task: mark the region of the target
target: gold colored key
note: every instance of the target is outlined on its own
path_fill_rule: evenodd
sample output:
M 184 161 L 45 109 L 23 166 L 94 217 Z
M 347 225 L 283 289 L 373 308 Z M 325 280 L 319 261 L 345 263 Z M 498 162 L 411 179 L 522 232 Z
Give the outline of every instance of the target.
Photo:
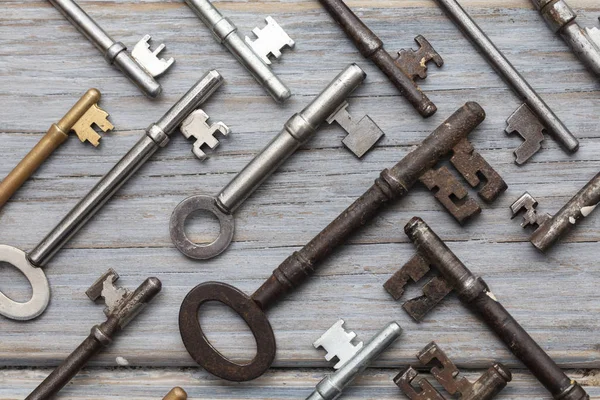
M 179 387 L 175 387 L 162 399 L 165 400 L 186 400 L 187 398 L 187 394 L 183 389 Z
M 68 139 L 68 134 L 73 130 L 82 142 L 89 141 L 92 145 L 98 146 L 101 136 L 91 127 L 95 125 L 105 132 L 114 128 L 107 118 L 109 114 L 95 104 L 100 100 L 101 94 L 98 90 L 93 88 L 88 90 L 59 122 L 52 125 L 45 135 L 15 168 L 9 174 L 0 184 L 0 207 L 2 207 L 23 184 L 60 145 Z

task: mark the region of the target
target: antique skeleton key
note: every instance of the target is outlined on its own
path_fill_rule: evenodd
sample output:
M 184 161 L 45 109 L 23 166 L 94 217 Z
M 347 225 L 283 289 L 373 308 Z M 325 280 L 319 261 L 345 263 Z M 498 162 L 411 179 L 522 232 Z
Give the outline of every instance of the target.
M 523 216 L 524 220 L 521 227 L 525 228 L 529 225 L 537 225 L 537 228 L 531 237 L 530 242 L 539 250 L 543 252 L 547 250 L 558 241 L 560 237 L 581 220 L 590 215 L 600 203 L 600 173 L 599 173 L 589 182 L 562 208 L 554 216 L 539 213 L 536 209 L 538 205 L 538 201 L 526 192 L 516 201 L 511 206 L 512 218 L 514 218 L 523 210 L 525 211 Z
M 103 349 L 111 344 L 115 335 L 125 328 L 128 323 L 136 317 L 139 313 L 160 291 L 162 286 L 160 280 L 154 277 L 148 278 L 133 292 L 121 287 L 115 286 L 115 282 L 119 279 L 119 275 L 111 268 L 85 292 L 92 302 L 102 298 L 106 306 L 104 312 L 107 318 L 105 322 L 93 327 L 88 337 L 28 396 L 25 400 L 45 400 L 54 396 L 86 365 L 89 360 Z
M 512 373 L 501 364 L 495 363 L 473 384 L 467 378 L 460 376 L 460 372 L 454 364 L 435 342 L 431 342 L 416 355 L 423 366 L 431 366 L 431 373 L 450 395 L 459 395 L 460 400 L 490 400 L 504 388 L 512 379 Z M 409 367 L 394 378 L 396 384 L 410 400 L 445 400 L 444 396 L 424 378 L 418 378 L 419 374 L 415 369 Z M 419 386 L 418 391 L 415 384 Z
M 417 254 L 410 260 L 383 285 L 395 300 L 400 300 L 409 281 L 417 282 L 433 268 L 440 274 L 432 278 L 423 288 L 424 295 L 404 302 L 403 308 L 414 320 L 419 321 L 453 290 L 457 292 L 459 298 L 488 325 L 507 346 L 514 355 L 520 360 L 557 400 L 582 400 L 590 398 L 578 383 L 567 377 L 564 373 L 548 355 L 499 302 L 482 279 L 472 274 L 458 258 L 422 219 L 415 217 L 405 226 L 405 233 L 417 248 Z
M 179 318 L 179 326 L 184 345 L 192 358 L 209 372 L 227 380 L 244 381 L 253 379 L 261 375 L 270 367 L 275 355 L 276 347 L 274 334 L 266 314 L 267 309 L 275 304 L 284 295 L 297 287 L 312 274 L 334 249 L 343 244 L 348 237 L 372 219 L 387 205 L 405 196 L 411 187 L 447 155 L 453 152 L 455 148 L 465 142 L 467 135 L 485 119 L 485 111 L 476 103 L 470 102 L 459 109 L 418 146 L 391 169 L 385 169 L 369 189 L 305 246 L 284 261 L 251 297 L 234 287 L 221 282 L 208 282 L 198 285 L 187 294 L 181 306 Z M 251 362 L 243 365 L 235 363 L 226 358 L 213 347 L 205 336 L 199 321 L 202 305 L 211 301 L 220 302 L 228 306 L 244 319 L 253 333 L 257 344 L 257 354 Z M 485 169 L 478 172 L 489 179 L 488 184 L 497 184 Z
M 515 152 L 517 164 L 525 164 L 541 147 L 541 143 L 544 138 L 543 131 L 545 131 L 567 151 L 573 153 L 578 150 L 579 142 L 515 68 L 503 54 L 492 42 L 461 6 L 456 0 L 436 0 L 441 7 L 453 20 L 458 26 L 471 40 L 474 45 L 483 53 L 490 64 L 497 72 L 525 102 L 508 118 L 506 132 L 510 134 L 516 132 L 525 140 Z
M 350 64 L 304 109 L 290 118 L 275 138 L 239 173 L 232 180 L 217 196 L 197 195 L 189 197 L 181 202 L 173 212 L 170 223 L 170 230 L 172 241 L 183 254 L 193 259 L 207 259 L 215 257 L 224 251 L 232 241 L 235 225 L 233 214 L 242 204 L 261 184 L 303 144 L 316 134 L 318 128 L 325 121 L 340 117 L 341 110 L 347 114 L 347 98 L 366 78 L 364 71 L 355 64 Z M 199 210 L 209 211 L 216 216 L 220 224 L 220 233 L 214 241 L 208 244 L 198 244 L 191 241 L 185 233 L 185 223 L 191 214 Z M 351 135 L 358 137 L 367 136 L 367 141 L 377 126 L 367 122 L 356 128 Z M 372 122 L 368 116 L 362 119 L 367 119 Z
M 175 387 L 162 399 L 165 400 L 187 400 L 187 393 L 183 389 L 179 387 Z
M 174 62 L 173 58 L 166 60 L 158 58 L 158 54 L 166 47 L 163 43 L 155 50 L 151 52 L 149 43 L 151 36 L 146 34 L 134 47 L 130 56 L 124 43 L 114 41 L 79 5 L 72 0 L 49 0 L 79 31 L 99 49 L 108 63 L 115 66 L 120 70 L 141 90 L 149 97 L 156 98 L 161 92 L 161 86 L 155 79 L 171 67 Z
M 0 314 L 12 319 L 27 320 L 37 317 L 46 309 L 50 298 L 50 289 L 43 269 L 57 252 L 75 235 L 118 190 L 158 149 L 167 145 L 171 135 L 194 110 L 208 98 L 222 84 L 223 78 L 218 72 L 213 70 L 204 75 L 159 121 L 150 125 L 144 135 L 86 195 L 71 210 L 41 242 L 28 254 L 18 248 L 0 244 L 0 262 L 5 262 L 14 266 L 26 276 L 32 286 L 32 296 L 29 301 L 22 303 L 14 301 L 0 292 Z
M 384 48 L 383 43 L 352 11 L 342 0 L 320 0 L 324 7 L 338 23 L 354 43 L 363 56 L 373 61 L 377 66 L 388 78 L 413 107 L 424 117 L 429 117 L 438 110 L 434 104 L 419 88 L 415 82 L 416 78 L 425 79 L 427 75 L 427 63 L 433 61 L 440 68 L 443 64 L 443 59 L 423 36 L 419 35 L 415 39 L 420 48 L 416 51 L 402 49 L 395 60 Z
M 266 17 L 267 25 L 261 29 L 255 27 L 252 32 L 257 38 L 253 40 L 247 36 L 243 41 L 237 31 L 237 27 L 227 18 L 222 15 L 212 4 L 209 0 L 184 0 L 188 5 L 211 31 L 218 42 L 226 47 L 233 55 L 250 73 L 259 84 L 264 87 L 271 96 L 278 102 L 283 102 L 291 96 L 290 90 L 269 67 L 271 63 L 270 57 L 279 58 L 284 47 L 294 48 L 294 42 L 272 17 Z
M 355 344 L 351 343 L 357 335 L 353 332 L 348 332 L 343 328 L 344 320 L 339 320 L 312 345 L 316 348 L 322 347 L 327 353 L 325 358 L 328 362 L 335 358 L 337 362 L 334 367 L 336 372 L 323 378 L 317 385 L 312 394 L 308 396 L 305 400 L 333 400 L 338 398 L 344 389 L 393 343 L 402 333 L 402 329 L 398 323 L 392 321 L 383 328 L 366 344 L 362 342 Z
M 532 0 L 533 3 L 540 12 L 550 29 L 555 33 L 560 34 L 579 59 L 585 64 L 587 68 L 600 78 L 600 31 L 597 27 L 591 28 L 582 28 L 577 24 L 576 19 L 577 15 L 564 0 Z
M 92 127 L 97 126 L 101 131 L 106 132 L 115 128 L 107 119 L 108 113 L 96 106 L 102 94 L 96 89 L 89 89 L 65 115 L 60 121 L 52 125 L 44 136 L 25 157 L 9 174 L 0 184 L 0 207 L 2 207 L 24 183 L 57 148 L 67 140 L 71 131 L 75 132 L 81 142 L 88 142 L 97 147 L 101 137 Z

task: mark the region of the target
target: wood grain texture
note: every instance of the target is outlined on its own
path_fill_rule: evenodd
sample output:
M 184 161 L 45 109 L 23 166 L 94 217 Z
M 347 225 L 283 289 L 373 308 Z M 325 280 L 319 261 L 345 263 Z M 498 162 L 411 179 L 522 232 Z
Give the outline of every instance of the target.
M 520 368 L 514 356 L 455 298 L 448 299 L 421 324 L 414 324 L 381 286 L 415 251 L 401 230 L 410 217 L 417 214 L 427 221 L 474 273 L 482 275 L 505 306 L 564 368 L 600 368 L 600 270 L 598 266 L 599 215 L 589 218 L 544 257 L 533 249 L 517 220 L 510 220 L 509 205 L 526 190 L 539 199 L 543 211 L 554 213 L 597 172 L 600 161 L 600 84 L 578 61 L 561 39 L 552 34 L 528 0 L 503 1 L 463 0 L 462 4 L 579 139 L 582 147 L 575 155 L 567 155 L 550 138 L 529 164 L 517 168 L 512 153 L 520 140 L 504 135 L 505 121 L 520 102 L 432 0 L 366 0 L 348 2 L 392 52 L 413 45 L 413 37 L 423 33 L 446 60 L 443 69 L 433 68 L 421 86 L 440 109 L 434 117 L 423 121 L 373 65 L 364 60 L 316 0 L 221 1 L 216 4 L 245 34 L 271 14 L 297 42 L 273 67 L 295 93 L 286 105 L 278 107 L 231 55 L 213 40 L 209 31 L 186 5 L 179 1 L 78 1 L 107 32 L 130 47 L 147 32 L 168 45 L 164 56 L 176 57 L 175 67 L 160 80 L 165 93 L 156 101 L 147 100 L 123 75 L 105 63 L 100 54 L 47 1 L 2 1 L 0 29 L 0 176 L 5 176 L 47 130 L 88 87 L 97 87 L 104 94 L 100 105 L 109 112 L 116 131 L 104 135 L 98 150 L 70 138 L 0 212 L 0 242 L 31 250 L 168 107 L 210 68 L 219 69 L 227 82 L 203 107 L 214 120 L 223 120 L 233 131 L 207 162 L 200 163 L 192 156 L 190 144 L 178 133 L 52 261 L 46 269 L 52 289 L 52 303 L 43 316 L 26 324 L 0 318 L 0 367 L 0 398 L 22 398 L 48 371 L 12 369 L 56 366 L 84 337 L 92 325 L 103 320 L 102 307 L 91 304 L 83 292 L 108 266 L 116 269 L 130 288 L 152 274 L 163 280 L 163 293 L 92 366 L 113 367 L 117 356 L 127 357 L 131 365 L 158 368 L 195 366 L 182 345 L 177 326 L 178 307 L 186 293 L 199 282 L 220 280 L 252 293 L 283 259 L 307 242 L 369 186 L 383 168 L 391 167 L 457 108 L 469 100 L 481 102 L 488 116 L 470 140 L 506 180 L 510 189 L 466 227 L 459 227 L 423 187 L 417 187 L 403 200 L 393 205 L 322 265 L 315 277 L 269 312 L 278 343 L 276 368 L 318 368 L 327 364 L 310 344 L 340 316 L 365 340 L 393 318 L 405 328 L 405 334 L 375 365 L 395 369 L 414 361 L 414 354 L 432 339 L 440 343 L 460 367 L 481 368 L 496 360 Z M 346 64 L 356 62 L 369 73 L 366 82 L 351 97 L 349 110 L 358 117 L 368 113 L 387 134 L 375 149 L 359 162 L 339 143 L 344 134 L 337 126 L 325 126 L 237 211 L 234 243 L 222 256 L 204 263 L 184 258 L 169 241 L 168 222 L 173 208 L 187 196 L 200 193 L 215 194 L 280 130 L 284 122 L 308 103 Z M 100 382 L 86 373 L 78 378 L 95 389 L 65 392 L 63 398 L 119 398 L 158 398 L 180 380 L 192 387 L 193 398 L 302 398 L 324 373 L 291 369 L 244 386 L 224 384 L 193 368 L 182 373 L 169 370 L 94 370 L 104 378 Z M 236 317 L 222 307 L 210 307 L 206 325 L 215 344 L 224 353 L 244 360 L 253 357 L 253 338 Z M 30 288 L 12 268 L 0 268 L 0 290 L 18 299 L 26 299 Z M 377 387 L 377 399 L 397 396 L 396 388 L 369 377 L 347 398 L 374 398 L 368 387 Z M 548 398 L 529 375 L 523 374 L 505 398 Z M 600 8 L 596 0 L 570 0 L 582 23 L 595 24 Z M 218 227 L 206 218 L 192 221 L 190 231 L 197 240 L 210 240 Z M 394 371 L 382 370 L 371 373 L 388 379 Z

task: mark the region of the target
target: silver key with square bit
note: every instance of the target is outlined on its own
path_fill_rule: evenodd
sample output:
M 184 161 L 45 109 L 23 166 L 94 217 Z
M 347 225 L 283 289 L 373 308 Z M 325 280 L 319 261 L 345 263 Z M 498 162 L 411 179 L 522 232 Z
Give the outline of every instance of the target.
M 357 122 L 353 118 L 347 110 L 348 102 L 346 101 L 326 120 L 330 124 L 337 122 L 348 134 L 341 142 L 360 159 L 384 136 L 383 132 L 373 120 L 367 114 Z
M 219 140 L 214 136 L 218 131 L 221 135 L 226 136 L 230 133 L 230 129 L 222 122 L 218 122 L 213 124 L 208 124 L 209 117 L 203 110 L 199 109 L 189 115 L 182 123 L 180 129 L 181 133 L 188 139 L 192 137 L 196 139 L 193 146 L 192 152 L 199 160 L 203 161 L 207 156 L 202 149 L 203 146 L 207 146 L 213 150 L 220 144 Z

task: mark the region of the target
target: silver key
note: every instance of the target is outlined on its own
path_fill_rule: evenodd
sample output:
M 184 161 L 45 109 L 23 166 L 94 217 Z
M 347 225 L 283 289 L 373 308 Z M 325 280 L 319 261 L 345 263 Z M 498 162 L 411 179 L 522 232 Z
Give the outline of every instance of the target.
M 361 158 L 384 136 L 383 132 L 371 118 L 367 115 L 362 118 L 357 122 L 353 119 L 351 115 L 347 110 L 348 102 L 346 101 L 326 120 L 330 124 L 336 122 L 349 134 L 341 141 L 347 148 L 358 157 Z
M 222 122 L 218 122 L 210 125 L 207 122 L 209 117 L 203 110 L 199 109 L 189 115 L 181 124 L 180 130 L 185 137 L 189 139 L 191 137 L 196 139 L 193 146 L 192 153 L 202 162 L 207 156 L 202 149 L 203 146 L 207 146 L 213 150 L 218 146 L 220 142 L 214 135 L 218 132 L 225 137 L 230 133 L 230 129 Z
M 339 360 L 335 366 L 336 372 L 326 377 L 318 383 L 314 392 L 305 400 L 333 400 L 340 396 L 343 390 L 394 342 L 402 334 L 402 329 L 398 323 L 391 322 L 375 335 L 364 347 L 361 342 L 357 345 L 352 344 L 352 340 L 357 336 L 352 332 L 348 332 L 343 328 L 344 320 L 339 320 L 320 338 L 314 344 L 315 348 L 323 347 L 327 351 L 326 360 L 330 361 L 334 357 Z
M 82 9 L 72 0 L 49 0 L 76 28 L 100 50 L 109 64 L 117 66 L 133 83 L 149 97 L 154 98 L 161 93 L 162 88 L 154 78 L 164 73 L 174 63 L 174 59 L 165 60 L 157 56 L 165 48 L 163 43 L 153 52 L 149 48 L 150 35 L 145 35 L 135 46 L 131 55 L 126 51 L 126 46 L 120 42 L 116 42 Z
M 24 303 L 15 302 L 0 292 L 0 314 L 12 319 L 27 320 L 39 316 L 47 307 L 50 297 L 49 285 L 42 268 L 46 266 L 55 254 L 65 245 L 118 190 L 158 149 L 167 145 L 171 135 L 188 115 L 211 96 L 214 91 L 222 84 L 223 78 L 218 72 L 213 70 L 204 75 L 178 102 L 173 105 L 159 121 L 150 125 L 141 139 L 121 159 L 32 251 L 28 254 L 21 250 L 11 246 L 0 245 L 0 261 L 12 264 L 24 274 L 32 286 L 32 298 Z

